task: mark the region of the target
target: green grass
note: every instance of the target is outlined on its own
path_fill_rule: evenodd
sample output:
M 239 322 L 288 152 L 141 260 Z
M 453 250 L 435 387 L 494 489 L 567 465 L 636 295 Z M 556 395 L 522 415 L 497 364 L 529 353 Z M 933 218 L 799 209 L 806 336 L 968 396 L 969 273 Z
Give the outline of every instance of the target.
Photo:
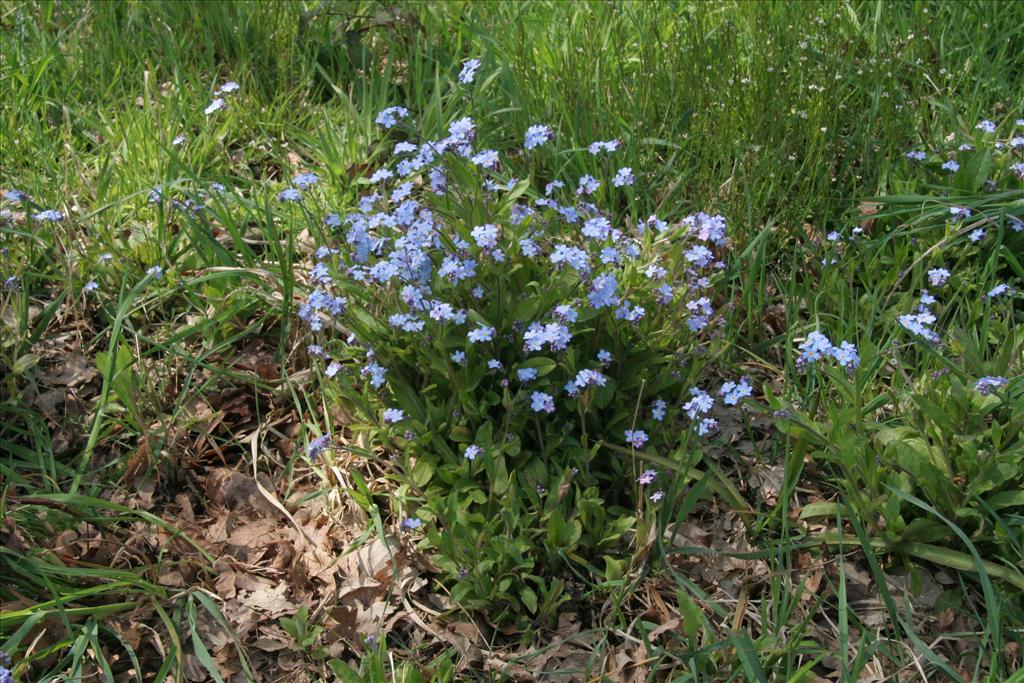
M 0 276 L 19 276 L 20 290 L 1 290 L 0 510 L 21 538 L 0 548 L 0 648 L 13 652 L 18 680 L 109 679 L 134 667 L 136 680 L 184 679 L 187 656 L 216 678 L 197 618 L 225 619 L 209 591 L 215 558 L 198 556 L 197 587 L 179 591 L 159 584 L 164 552 L 149 548 L 105 565 L 56 553 L 52 539 L 85 523 L 127 548 L 138 525 L 176 535 L 159 511 L 111 502 L 133 499 L 133 479 L 155 478 L 158 499 L 172 501 L 192 460 L 181 434 L 196 434 L 195 400 L 244 393 L 268 442 L 297 444 L 294 458 L 262 450 L 257 461 L 290 493 L 311 480 L 300 449 L 334 419 L 345 425 L 338 397 L 297 359 L 307 341 L 295 318 L 303 241 L 325 242 L 321 221 L 275 199 L 297 170 L 315 170 L 323 179 L 321 213 L 353 207 L 372 168 L 391 152 L 373 118 L 387 105 L 407 105 L 427 133 L 439 136 L 462 107 L 479 122 L 479 147 L 509 148 L 535 122 L 553 126 L 559 143 L 504 162 L 539 191 L 551 179 L 593 174 L 617 224 L 657 215 L 672 222 L 700 209 L 728 216 L 733 254 L 724 367 L 750 373 L 775 393 L 748 419 L 779 426 L 767 441 L 749 422 L 737 428 L 744 436 L 680 475 L 675 507 L 605 581 L 574 581 L 572 604 L 589 617 L 574 638 L 591 649 L 583 666 L 591 680 L 616 668 L 615 654 L 643 652 L 650 680 L 810 680 L 827 669 L 852 682 L 875 669 L 959 680 L 1007 680 L 1020 667 L 1024 506 L 1018 496 L 969 484 L 995 475 L 966 461 L 985 462 L 988 435 L 1003 446 L 1007 481 L 1021 477 L 1023 401 L 1019 385 L 1000 406 L 978 403 L 969 389 L 981 375 L 1021 375 L 1021 299 L 999 306 L 980 297 L 998 282 L 1024 283 L 1022 240 L 1004 226 L 1006 217 L 1024 215 L 1020 183 L 988 192 L 934 172 L 919 179 L 903 157 L 907 149 L 940 149 L 949 133 L 967 141 L 985 117 L 1007 132 L 1024 113 L 1024 9 L 1014 3 L 367 2 L 0 2 L 0 190 L 18 188 L 33 199 L 4 221 Z M 450 680 L 461 657 L 451 643 L 396 640 L 330 657 L 362 662 L 364 679 Z M 896 317 L 913 309 L 929 268 L 944 263 L 971 275 L 945 302 L 942 325 L 952 331 L 949 353 L 933 353 L 897 330 Z M 342 485 L 370 521 L 365 538 L 393 529 L 408 498 L 383 467 L 339 480 L 326 473 L 318 488 Z M 837 372 L 829 385 L 794 368 L 796 343 L 817 326 L 858 345 L 864 364 L 854 381 Z M 724 509 L 739 513 L 753 548 L 673 547 L 661 538 L 669 522 L 711 525 Z M 755 563 L 763 578 L 729 602 L 694 581 L 692 558 Z M 47 377 L 76 352 L 97 372 L 93 394 L 46 409 Z M 826 232 L 850 229 L 871 198 L 886 197 L 862 246 L 840 255 L 836 267 L 820 268 Z M 205 217 L 157 209 L 145 201 L 152 187 L 195 195 L 215 180 L 232 189 L 208 196 Z M 891 574 L 917 586 L 941 569 L 952 578 L 931 614 L 911 613 Z M 615 163 L 635 169 L 636 192 L 607 196 L 613 169 L 584 150 L 595 139 L 623 140 Z M 963 204 L 994 220 L 983 249 L 946 220 L 949 204 Z M 166 644 L 158 658 L 125 641 L 123 627 L 106 617 L 131 613 L 147 624 Z M 251 422 L 209 438 L 226 457 L 249 468 Z M 864 604 L 845 567 L 868 573 L 879 618 L 864 624 Z M 230 78 L 242 86 L 225 111 L 204 116 L 215 87 Z M 750 477 L 772 466 L 784 467 L 779 492 L 766 497 Z M 484 61 L 474 88 L 454 86 L 452 77 L 470 56 Z M 940 451 L 952 483 L 932 486 L 923 461 Z M 654 592 L 681 623 L 656 637 Z M 803 586 L 808 559 L 825 562 L 820 591 Z M 945 368 L 954 383 L 936 400 L 927 377 Z M 948 606 L 957 618 L 939 643 L 932 619 Z M 499 650 L 536 635 L 493 633 L 486 643 Z M 60 208 L 68 218 L 57 226 L 31 220 L 31 213 Z M 502 680 L 475 662 L 459 677 Z M 298 647 L 311 671 L 331 666 Z M 163 282 L 143 274 L 154 264 L 168 271 Z M 291 433 L 272 419 L 287 413 L 295 420 Z M 258 677 L 243 653 L 238 675 Z M 90 279 L 99 281 L 101 297 L 82 294 Z M 468 615 L 453 608 L 443 619 L 466 622 Z M 917 451 L 910 432 L 932 439 Z

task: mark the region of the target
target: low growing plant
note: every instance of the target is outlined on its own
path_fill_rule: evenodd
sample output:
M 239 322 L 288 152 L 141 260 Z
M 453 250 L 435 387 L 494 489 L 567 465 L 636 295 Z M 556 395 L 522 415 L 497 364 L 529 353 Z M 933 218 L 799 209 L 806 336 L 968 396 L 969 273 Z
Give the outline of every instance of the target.
M 313 337 L 309 350 L 323 373 L 327 396 L 354 408 L 361 422 L 348 428 L 369 433 L 394 460 L 400 486 L 392 510 L 406 532 L 417 535 L 451 585 L 452 597 L 464 606 L 488 611 L 494 622 L 515 628 L 551 620 L 566 597 L 566 578 L 618 578 L 638 520 L 663 506 L 669 472 L 650 467 L 652 455 L 671 456 L 673 467 L 684 470 L 700 461 L 698 440 L 715 430 L 712 395 L 698 386 L 721 337 L 717 290 L 727 249 L 726 220 L 700 212 L 671 225 L 655 216 L 640 221 L 615 217 L 629 202 L 635 177 L 628 166 L 612 171 L 619 140 L 608 140 L 565 153 L 586 156 L 595 171 L 571 182 L 534 176 L 518 180 L 502 172 L 502 153 L 480 147 L 477 124 L 467 116 L 449 121 L 445 136 L 432 139 L 410 124 L 408 110 L 392 106 L 377 117 L 395 151 L 391 161 L 375 170 L 355 212 L 325 216 L 326 232 L 307 277 L 312 290 L 298 311 Z M 279 197 L 313 217 L 318 177 L 302 173 Z M 504 154 L 529 157 L 536 147 L 554 144 L 551 128 L 537 124 L 524 131 L 524 142 Z M 723 386 L 725 402 L 734 405 L 752 390 L 744 379 Z M 330 435 L 312 441 L 308 452 L 313 458 L 332 449 Z

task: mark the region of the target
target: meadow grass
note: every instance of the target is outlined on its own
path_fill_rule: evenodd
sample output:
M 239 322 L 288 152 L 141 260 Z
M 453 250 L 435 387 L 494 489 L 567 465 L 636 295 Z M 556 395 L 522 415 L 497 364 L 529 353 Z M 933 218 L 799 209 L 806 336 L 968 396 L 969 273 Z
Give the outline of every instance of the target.
M 393 532 L 412 493 L 382 467 L 383 489 L 360 471 L 316 479 L 300 455 L 328 414 L 372 435 L 331 383 L 298 362 L 308 341 L 295 311 L 308 286 L 298 275 L 309 246 L 328 243 L 320 214 L 353 208 L 370 174 L 391 152 L 374 118 L 388 105 L 407 106 L 427 136 L 443 136 L 457 107 L 478 121 L 478 148 L 508 149 L 535 123 L 551 125 L 558 143 L 503 160 L 511 176 L 528 177 L 536 193 L 550 180 L 594 174 L 613 224 L 634 224 L 652 214 L 673 223 L 701 209 L 728 217 L 733 257 L 724 275 L 722 367 L 755 376 L 765 399 L 691 469 L 667 459 L 659 467 L 680 469 L 671 505 L 649 528 L 631 528 L 630 556 L 568 583 L 587 650 L 579 671 L 552 670 L 546 678 L 626 676 L 621 655 L 650 680 L 859 680 L 889 676 L 915 680 L 1006 680 L 1019 675 L 1024 555 L 1023 501 L 1000 486 L 1022 480 L 1022 389 L 1018 382 L 1001 405 L 978 405 L 971 389 L 980 376 L 1021 374 L 1020 297 L 1006 304 L 980 296 L 1001 282 L 1024 284 L 1022 241 L 1006 222 L 1024 213 L 1020 183 L 987 189 L 916 172 L 904 155 L 910 149 L 943 150 L 970 137 L 984 118 L 1020 136 L 1024 77 L 1024 9 L 1015 3 L 313 2 L 25 3 L 1 1 L 0 190 L 22 190 L 30 200 L 5 203 L 0 274 L 19 283 L 3 290 L 2 496 L 4 518 L 2 643 L 20 680 L 198 680 L 222 676 L 207 645 L 211 622 L 228 623 L 212 586 L 215 558 L 197 550 L 197 588 L 162 586 L 164 555 L 70 557 L 52 541 L 66 530 L 133 548 L 132 534 L 144 527 L 181 540 L 173 521 L 134 502 L 134 481 L 159 480 L 157 497 L 172 500 L 187 477 L 179 436 L 193 425 L 195 400 L 240 389 L 252 396 L 261 434 L 296 443 L 295 456 L 260 451 L 249 429 L 215 439 L 221 458 L 265 469 L 287 494 L 312 481 L 325 501 L 338 483 L 366 517 L 363 540 Z M 452 641 L 397 639 L 321 656 L 316 612 L 286 627 L 307 670 L 352 681 L 543 678 L 523 653 L 527 645 L 548 646 L 556 619 L 514 633 L 490 632 L 485 644 L 508 655 L 505 669 L 472 664 Z M 913 310 L 938 253 L 957 263 L 964 282 L 943 301 L 948 354 L 908 340 L 895 318 Z M 799 342 L 818 327 L 857 344 L 863 364 L 855 379 L 802 373 L 795 363 Z M 761 565 L 765 574 L 725 600 L 698 579 L 693 557 Z M 749 546 L 699 545 L 697 536 L 666 542 L 687 523 L 707 527 L 726 509 L 741 516 Z M 95 395 L 47 402 L 48 379 L 80 355 L 96 379 Z M 1006 456 L 997 485 L 989 470 L 947 462 L 944 474 L 924 467 L 922 453 L 984 452 L 992 444 Z M 293 175 L 306 169 L 321 175 L 321 202 L 309 215 L 276 199 Z M 585 151 L 591 141 L 621 139 L 615 162 L 638 175 L 633 193 L 609 193 L 612 167 Z M 158 658 L 107 620 L 143 612 L 162 639 Z M 146 203 L 157 187 L 207 202 L 211 218 Z M 989 221 L 983 247 L 968 241 L 970 225 L 949 222 L 949 205 L 964 205 Z M 944 595 L 922 614 L 909 598 L 941 571 Z M 826 234 L 861 225 L 866 237 L 856 249 L 834 250 Z M 219 86 L 230 79 L 242 86 L 214 116 L 203 114 Z M 483 62 L 472 89 L 452 84 L 469 57 Z M 678 624 L 650 638 L 666 595 Z M 928 390 L 933 372 L 955 381 L 939 401 Z M 238 680 L 261 677 L 240 645 Z M 289 411 L 297 417 L 294 433 L 262 420 Z M 32 218 L 42 209 L 59 209 L 67 218 L 56 225 Z M 193 194 L 213 181 L 228 193 Z M 469 620 L 467 612 L 451 607 L 447 620 Z M 911 532 L 891 528 L 901 518 L 913 519 Z

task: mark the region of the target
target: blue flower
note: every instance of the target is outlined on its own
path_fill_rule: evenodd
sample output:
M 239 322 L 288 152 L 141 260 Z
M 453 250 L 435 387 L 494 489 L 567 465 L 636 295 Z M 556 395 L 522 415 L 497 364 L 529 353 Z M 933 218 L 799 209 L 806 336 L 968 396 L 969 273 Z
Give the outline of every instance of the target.
M 994 298 L 1006 293 L 1009 289 L 1008 285 L 1004 283 L 1000 283 L 990 290 L 987 295 L 990 298 Z
M 478 327 L 468 332 L 468 340 L 472 343 L 479 343 L 493 340 L 495 330 L 494 328 L 481 323 Z
M 667 405 L 665 401 L 661 399 L 657 399 L 652 404 L 651 413 L 653 419 L 660 422 L 665 418 Z
M 292 180 L 293 185 L 300 189 L 306 189 L 318 183 L 319 181 L 319 177 L 313 173 L 306 172 L 297 174 Z
M 942 164 L 941 168 L 950 172 L 951 173 L 956 173 L 960 167 L 957 161 L 953 160 L 949 160 Z
M 938 287 L 944 285 L 948 280 L 950 276 L 950 272 L 944 268 L 935 268 L 928 271 L 928 277 L 930 285 Z
M 228 81 L 218 88 L 215 92 L 222 93 L 233 93 L 239 90 L 240 86 L 237 82 L 232 81 Z
M 898 320 L 900 325 L 912 333 L 920 336 L 933 343 L 939 342 L 939 337 L 929 326 L 936 321 L 936 317 L 927 310 L 923 310 L 915 314 L 909 314 L 900 316 Z
M 385 167 L 382 167 L 375 172 L 370 178 L 369 181 L 372 183 L 377 183 L 383 180 L 390 179 L 394 174 L 391 170 Z
M 631 167 L 623 167 L 618 170 L 612 181 L 613 185 L 617 187 L 630 186 L 634 184 L 635 180 Z
M 982 120 L 974 127 L 977 129 L 982 131 L 986 133 L 993 133 L 997 130 L 994 122 L 987 120 Z
M 468 460 L 472 461 L 476 459 L 483 451 L 483 449 L 475 444 L 471 444 L 465 449 L 464 455 Z
M 656 470 L 652 469 L 647 469 L 635 480 L 642 485 L 649 485 L 654 481 L 658 474 Z M 629 433 L 631 432 L 627 431 L 627 439 L 630 439 Z M 642 446 L 635 446 L 638 448 Z
M 976 243 L 982 240 L 986 235 L 985 230 L 981 228 L 977 228 L 969 234 L 969 239 L 972 243 Z
M 697 387 L 691 387 L 690 392 L 692 397 L 691 400 L 684 404 L 683 407 L 690 419 L 696 419 L 698 415 L 709 412 L 712 408 L 714 404 L 714 399 L 706 392 Z
M 385 423 L 392 424 L 396 423 L 405 419 L 405 414 L 402 409 L 392 408 L 388 408 L 383 411 L 383 420 Z
M 35 214 L 33 217 L 36 220 L 50 222 L 54 223 L 63 221 L 64 217 L 62 211 L 50 209 Z
M 614 359 L 611 353 L 604 349 L 598 350 L 597 357 L 598 361 L 605 364 L 609 363 Z
M 614 139 L 607 141 L 595 141 L 589 145 L 588 150 L 592 155 L 596 155 L 602 151 L 609 152 L 614 152 L 618 147 L 621 144 L 619 140 Z
M 385 376 L 387 369 L 382 367 L 375 362 L 370 362 L 363 367 L 360 374 L 364 377 L 369 377 L 371 386 L 375 388 L 380 388 L 385 383 Z
M 721 388 L 720 393 L 723 397 L 723 403 L 727 405 L 737 405 L 741 399 L 752 395 L 752 388 L 745 378 L 741 378 L 738 382 L 725 382 Z
M 498 151 L 489 149 L 482 151 L 471 157 L 470 161 L 475 165 L 485 168 L 492 168 L 498 163 Z
M 287 188 L 279 193 L 278 196 L 279 201 L 294 202 L 298 202 L 301 198 L 301 194 L 299 190 L 295 188 Z
M 519 246 L 522 253 L 525 257 L 531 258 L 535 256 L 539 253 L 539 249 L 535 243 L 529 238 L 524 238 L 519 240 Z
M 625 430 L 625 436 L 626 440 L 632 448 L 637 449 L 642 448 L 649 438 L 646 432 L 642 430 Z M 653 475 L 651 479 L 653 482 Z
M 378 113 L 375 122 L 386 129 L 396 126 L 399 120 L 408 116 L 409 112 L 405 107 L 399 106 L 392 106 L 385 109 Z
M 553 397 L 547 393 L 536 391 L 531 394 L 531 409 L 535 412 L 539 412 L 543 411 L 549 413 L 554 412 L 555 408 Z
M 521 368 L 517 370 L 517 379 L 522 383 L 530 382 L 536 379 L 538 375 L 538 372 L 536 368 Z
M 315 460 L 325 451 L 331 446 L 331 434 L 327 433 L 315 439 L 308 444 L 307 449 L 307 457 L 311 460 Z
M 90 280 L 84 285 L 83 290 L 88 292 L 90 291 L 94 291 L 98 290 L 99 286 L 96 280 Z
M 551 263 L 558 265 L 565 263 L 581 273 L 586 274 L 590 272 L 590 262 L 589 255 L 581 249 L 563 244 L 557 244 L 551 255 Z
M 814 331 L 809 334 L 804 342 L 799 345 L 800 354 L 797 360 L 797 367 L 801 369 L 808 365 L 812 365 L 817 361 L 825 358 L 831 355 L 832 349 L 832 342 L 824 335 L 818 331 Z
M 591 306 L 597 309 L 614 306 L 619 303 L 619 299 L 616 295 L 617 283 L 616 276 L 612 273 L 607 273 L 594 278 L 588 300 Z
M 524 146 L 526 150 L 530 150 L 547 142 L 553 135 L 551 128 L 545 125 L 532 125 L 526 130 Z
M 845 368 L 852 375 L 854 370 L 860 366 L 860 359 L 856 347 L 852 342 L 844 341 L 838 346 L 833 348 L 831 351 L 832 356 L 839 366 Z
M 578 318 L 578 313 L 573 307 L 567 304 L 562 304 L 555 307 L 554 312 L 554 316 L 565 322 L 572 323 L 576 322 Z
M 1008 380 L 1004 377 L 1000 376 L 987 376 L 978 380 L 975 386 L 975 388 L 981 395 L 987 395 L 997 388 L 1008 384 Z
M 905 157 L 908 159 L 914 161 L 922 161 L 926 159 L 926 153 L 922 151 L 913 150 L 906 152 Z
M 464 364 L 466 357 L 466 353 L 460 350 L 452 353 L 450 357 L 453 362 L 457 364 Z
M 684 253 L 685 259 L 700 268 L 704 267 L 713 260 L 713 253 L 703 245 L 696 245 Z
M 471 235 L 479 247 L 483 249 L 492 249 L 497 246 L 498 228 L 492 224 L 487 224 L 475 227 L 471 230 Z
M 205 116 L 209 116 L 218 111 L 224 108 L 226 105 L 225 101 L 221 98 L 216 98 L 212 100 L 212 101 L 204 111 Z
M 161 266 L 155 265 L 147 269 L 146 273 L 154 278 L 154 279 L 159 280 L 163 278 L 164 272 Z
M 577 195 L 588 194 L 593 194 L 600 186 L 600 182 L 594 177 L 590 175 L 585 175 L 580 178 L 577 191 Z
M 422 526 L 422 522 L 420 519 L 413 517 L 408 517 L 400 523 L 401 528 L 410 531 L 420 528 Z
M 480 59 L 472 58 L 463 63 L 462 68 L 458 77 L 458 81 L 465 84 L 472 83 L 475 77 L 477 71 L 481 65 Z
M 488 369 L 500 371 L 503 370 L 503 363 L 499 359 L 493 358 L 487 361 L 487 365 Z
M 607 218 L 603 217 L 595 217 L 585 221 L 581 232 L 584 236 L 598 240 L 605 240 L 611 234 L 611 225 Z

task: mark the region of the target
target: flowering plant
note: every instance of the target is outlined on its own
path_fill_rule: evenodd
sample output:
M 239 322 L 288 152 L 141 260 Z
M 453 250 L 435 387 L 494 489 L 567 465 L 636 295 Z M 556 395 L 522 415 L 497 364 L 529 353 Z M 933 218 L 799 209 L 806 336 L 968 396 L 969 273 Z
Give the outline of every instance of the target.
M 307 273 L 311 289 L 299 312 L 313 338 L 310 349 L 326 379 L 357 411 L 382 448 L 394 456 L 402 489 L 393 507 L 404 531 L 424 535 L 420 546 L 436 551 L 433 560 L 455 583 L 453 597 L 468 606 L 489 607 L 498 622 L 527 613 L 546 618 L 563 598 L 553 572 L 567 563 L 601 572 L 594 564 L 601 555 L 622 553 L 622 541 L 640 514 L 661 504 L 668 474 L 648 468 L 648 453 L 675 454 L 677 459 L 717 426 L 709 414 L 715 399 L 698 384 L 717 337 L 720 318 L 713 302 L 727 242 L 725 218 L 698 212 L 673 225 L 657 217 L 620 223 L 596 201 L 610 203 L 636 179 L 633 169 L 623 166 L 609 188 L 589 174 L 575 181 L 547 181 L 506 177 L 498 150 L 478 148 L 478 125 L 467 116 L 451 120 L 443 136 L 432 138 L 415 129 L 405 108 L 391 107 L 377 119 L 395 154 L 372 174 L 355 210 L 324 217 L 330 232 Z M 509 154 L 553 143 L 554 131 L 538 123 Z M 726 403 L 733 405 L 752 391 L 741 379 L 728 385 Z M 591 144 L 590 155 L 615 154 L 616 140 Z M 302 202 L 312 186 L 293 183 L 295 192 L 281 200 Z M 318 441 L 310 456 L 324 454 L 329 444 Z

